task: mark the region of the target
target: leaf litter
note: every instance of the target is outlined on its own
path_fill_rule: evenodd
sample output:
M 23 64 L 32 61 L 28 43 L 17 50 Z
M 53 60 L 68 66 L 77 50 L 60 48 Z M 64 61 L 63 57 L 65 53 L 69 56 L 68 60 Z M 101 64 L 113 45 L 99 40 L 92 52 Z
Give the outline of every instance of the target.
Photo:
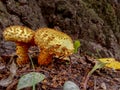
M 14 57 L 13 59 L 14 56 L 12 56 L 10 60 L 11 61 L 8 65 L 7 63 L 9 71 L 9 76 L 6 78 L 1 79 L 0 82 L 0 86 L 4 86 L 5 87 L 9 85 L 13 80 L 13 79 L 16 74 L 17 69 L 18 69 L 14 61 Z
M 32 69 L 30 64 L 25 65 L 27 66 L 16 68 L 16 66 L 12 65 L 13 66 L 11 70 L 15 69 L 15 71 L 5 70 L 7 71 L 3 73 L 5 74 L 1 74 L 2 76 L 0 77 L 4 77 L 4 80 L 10 76 L 14 75 L 14 78 L 8 79 L 9 83 L 9 85 L 3 86 L 7 88 L 10 87 L 11 90 L 16 90 L 17 85 L 20 78 L 22 76 L 29 73 L 34 71 L 37 72 L 44 74 L 46 78 L 40 83 L 37 84 L 36 87 L 39 90 L 41 89 L 46 90 L 63 90 L 63 86 L 66 81 L 71 81 L 77 84 L 81 90 L 83 89 L 84 78 L 86 78 L 86 76 L 93 67 L 95 64 L 95 59 L 91 57 L 85 55 L 83 56 L 76 57 L 77 54 L 71 56 L 71 63 L 68 61 L 61 60 L 54 58 L 52 63 L 47 66 L 38 66 L 36 63 L 37 58 L 36 57 L 32 57 L 34 65 L 35 65 L 35 70 Z M 115 71 L 115 72 L 110 69 L 106 68 L 107 69 L 101 69 L 97 70 L 92 74 L 87 83 L 87 89 L 91 88 L 91 90 L 93 90 L 95 87 L 98 90 L 102 88 L 103 86 L 102 83 L 104 83 L 105 84 L 107 89 L 116 90 L 120 87 L 120 83 L 119 79 L 120 77 L 120 73 L 119 71 Z M 1 87 L 0 88 L 1 90 L 5 90 Z M 3 78 L 0 79 L 0 80 L 1 81 Z M 109 79 L 109 83 L 108 81 Z M 10 75 L 11 74 L 13 75 Z M 102 87 L 101 86 L 102 84 Z

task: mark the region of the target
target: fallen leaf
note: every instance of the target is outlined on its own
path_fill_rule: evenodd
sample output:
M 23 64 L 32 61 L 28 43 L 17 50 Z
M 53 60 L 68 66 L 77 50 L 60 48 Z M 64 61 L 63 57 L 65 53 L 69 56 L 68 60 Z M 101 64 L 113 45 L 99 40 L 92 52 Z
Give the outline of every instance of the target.
M 0 57 L 0 70 L 4 69 L 5 67 L 5 63 L 2 57 Z
M 18 68 L 14 61 L 12 61 L 12 63 L 10 65 L 10 72 L 12 77 L 14 77 L 16 74 L 16 72 Z
M 11 76 L 8 77 L 8 78 L 0 80 L 0 86 L 6 87 L 13 81 L 13 77 Z
M 98 60 L 104 63 L 106 63 L 106 65 L 104 66 L 115 69 L 117 70 L 120 69 L 120 62 L 115 60 L 114 58 L 102 58 L 98 59 Z
M 12 61 L 9 68 L 10 72 L 10 74 L 7 78 L 0 80 L 0 86 L 2 86 L 6 87 L 12 82 L 15 75 L 16 75 L 17 67 L 15 63 L 14 64 L 14 60 L 12 60 Z

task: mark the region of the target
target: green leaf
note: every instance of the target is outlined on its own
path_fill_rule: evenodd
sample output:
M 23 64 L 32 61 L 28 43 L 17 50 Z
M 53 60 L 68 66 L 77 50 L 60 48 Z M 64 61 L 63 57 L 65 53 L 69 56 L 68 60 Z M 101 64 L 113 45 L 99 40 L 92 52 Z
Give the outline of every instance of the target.
M 106 63 L 100 62 L 102 61 L 97 61 L 95 65 L 89 73 L 90 74 L 92 74 L 95 70 L 105 67 Z
M 43 79 L 44 81 L 45 75 L 42 74 L 37 72 L 32 72 L 30 73 L 29 73 L 21 77 L 19 81 L 17 86 L 17 90 L 23 89 L 23 88 L 32 86 L 42 81 Z
M 87 86 L 87 81 L 88 83 L 89 78 L 94 72 L 96 70 L 102 68 L 107 64 L 99 61 L 97 61 L 92 69 L 87 75 L 83 84 L 83 86 L 84 90 L 86 90 Z
M 75 53 L 77 53 L 78 49 L 80 46 L 80 41 L 79 40 L 75 40 L 74 45 L 74 49 L 75 47 L 74 52 Z

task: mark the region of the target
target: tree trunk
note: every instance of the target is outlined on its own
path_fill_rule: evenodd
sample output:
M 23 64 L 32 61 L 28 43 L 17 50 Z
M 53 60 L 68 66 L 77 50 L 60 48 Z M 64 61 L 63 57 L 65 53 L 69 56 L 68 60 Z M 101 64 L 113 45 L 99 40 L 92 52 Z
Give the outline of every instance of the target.
M 11 25 L 23 25 L 28 27 L 34 30 L 39 28 L 41 27 L 45 27 L 56 28 L 70 35 L 74 40 L 78 38 L 81 42 L 80 52 L 89 55 L 93 55 L 96 57 L 114 57 L 119 59 L 120 61 L 120 4 L 119 0 L 1 0 L 0 3 L 0 55 L 8 53 L 14 52 L 15 48 L 15 47 L 14 43 L 4 41 L 2 34 L 3 30 L 7 27 Z

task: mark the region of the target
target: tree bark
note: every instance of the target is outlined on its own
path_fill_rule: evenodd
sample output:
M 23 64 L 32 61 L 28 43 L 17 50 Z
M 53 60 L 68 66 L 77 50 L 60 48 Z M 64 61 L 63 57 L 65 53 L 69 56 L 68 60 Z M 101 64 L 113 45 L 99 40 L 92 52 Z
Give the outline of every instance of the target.
M 15 48 L 15 46 L 13 43 L 4 41 L 2 34 L 3 30 L 7 27 L 11 25 L 23 25 L 28 27 L 34 30 L 39 28 L 41 27 L 45 27 L 56 28 L 68 34 L 75 40 L 75 39 L 79 39 L 81 42 L 80 52 L 88 55 L 92 55 L 95 57 L 114 57 L 119 59 L 120 61 L 120 8 L 120 4 L 119 0 L 1 0 L 0 3 L 0 55 L 4 54 L 5 53 L 9 53 L 14 52 Z M 5 48 L 9 48 L 9 50 L 7 49 Z

